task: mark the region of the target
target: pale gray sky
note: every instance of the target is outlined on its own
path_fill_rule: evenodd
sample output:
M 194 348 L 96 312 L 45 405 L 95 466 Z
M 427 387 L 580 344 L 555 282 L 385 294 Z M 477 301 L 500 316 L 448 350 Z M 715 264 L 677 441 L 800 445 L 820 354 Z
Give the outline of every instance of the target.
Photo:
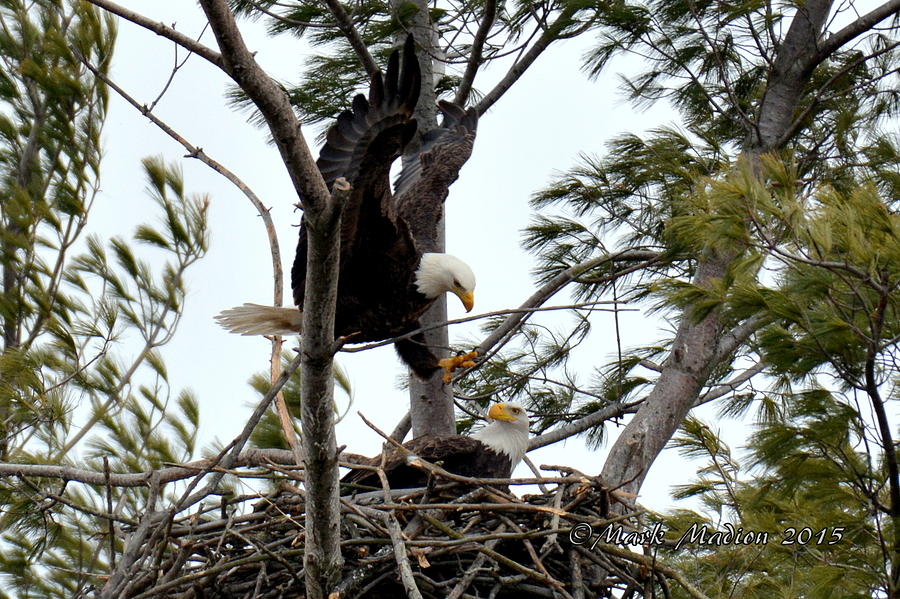
M 530 219 L 529 196 L 548 182 L 554 173 L 573 166 L 579 153 L 603 153 L 605 142 L 618 133 L 643 131 L 671 121 L 675 114 L 662 105 L 637 114 L 616 90 L 615 67 L 600 82 L 590 82 L 580 70 L 581 58 L 593 39 L 589 36 L 552 46 L 480 122 L 474 153 L 447 199 L 448 251 L 469 262 L 478 277 L 475 313 L 516 307 L 533 292 L 533 258 L 520 248 L 521 232 Z M 246 383 L 251 374 L 266 369 L 270 345 L 264 339 L 227 335 L 211 318 L 222 309 L 248 301 L 271 304 L 272 290 L 270 259 L 264 229 L 252 206 L 236 188 L 198 161 L 184 158 L 184 150 L 117 97 L 113 97 L 104 137 L 103 191 L 92 217 L 92 231 L 130 235 L 136 224 L 155 218 L 152 204 L 144 194 L 140 158 L 160 154 L 183 165 L 187 190 L 211 195 L 209 256 L 190 271 L 187 307 L 176 339 L 163 351 L 175 387 L 191 387 L 201 400 L 202 446 L 216 437 L 226 442 L 238 434 L 257 396 Z M 154 113 L 208 154 L 234 171 L 270 206 L 279 234 L 286 280 L 285 298 L 290 301 L 289 277 L 300 214 L 292 209 L 296 198 L 276 150 L 265 142 L 266 133 L 247 124 L 246 115 L 225 106 L 226 77 L 202 59 L 192 57 L 178 74 Z M 396 384 L 404 369 L 390 346 L 366 352 L 338 355 L 354 386 L 355 405 L 338 429 L 338 442 L 357 454 L 377 453 L 381 440 L 355 416 L 356 409 L 388 431 L 407 410 L 407 395 Z M 175 59 L 174 45 L 129 23 L 122 23 L 112 73 L 114 80 L 142 102 L 150 103 L 164 87 Z M 241 29 L 261 65 L 281 80 L 296 81 L 306 46 L 292 37 L 268 39 L 258 24 L 244 22 Z M 668 485 L 689 480 L 696 468 L 667 451 L 653 467 L 639 501 L 658 510 L 670 504 Z M 195 3 L 144 0 L 124 2 L 126 6 L 192 35 L 199 34 L 205 19 Z M 565 464 L 595 475 L 601 469 L 606 449 L 590 453 L 577 438 L 529 454 L 536 463 Z M 592 340 L 580 349 L 575 363 L 586 370 L 609 360 L 615 350 L 611 315 L 596 314 Z M 636 311 L 621 315 L 624 343 L 631 347 L 665 335 L 660 323 Z M 477 324 L 452 327 L 450 339 L 479 338 Z M 476 87 L 485 92 L 503 72 L 497 68 L 476 79 Z M 450 318 L 463 316 L 463 308 L 450 297 Z M 303 129 L 316 156 L 315 131 Z M 541 322 L 562 322 L 567 316 L 543 316 Z M 549 303 L 566 303 L 565 293 Z M 208 31 L 202 41 L 215 45 Z

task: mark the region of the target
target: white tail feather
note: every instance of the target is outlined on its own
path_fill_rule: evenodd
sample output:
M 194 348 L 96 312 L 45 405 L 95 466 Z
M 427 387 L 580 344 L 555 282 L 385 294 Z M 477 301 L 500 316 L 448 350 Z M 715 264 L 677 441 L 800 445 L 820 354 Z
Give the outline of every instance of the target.
M 233 333 L 238 333 L 242 335 L 294 335 L 300 333 L 302 326 L 302 313 L 296 308 L 287 308 L 245 303 L 243 305 L 222 311 L 215 319 L 222 327 Z

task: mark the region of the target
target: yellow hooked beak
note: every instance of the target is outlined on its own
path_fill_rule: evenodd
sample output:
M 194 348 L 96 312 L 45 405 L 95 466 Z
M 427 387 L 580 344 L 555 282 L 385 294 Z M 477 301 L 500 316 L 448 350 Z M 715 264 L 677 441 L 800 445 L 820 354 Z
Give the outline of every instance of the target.
M 511 414 L 504 403 L 497 403 L 492 405 L 487 414 L 489 419 L 498 420 L 509 422 L 513 422 L 516 421 L 516 417 Z
M 458 296 L 466 310 L 466 312 L 470 312 L 474 306 L 474 292 L 453 291 Z

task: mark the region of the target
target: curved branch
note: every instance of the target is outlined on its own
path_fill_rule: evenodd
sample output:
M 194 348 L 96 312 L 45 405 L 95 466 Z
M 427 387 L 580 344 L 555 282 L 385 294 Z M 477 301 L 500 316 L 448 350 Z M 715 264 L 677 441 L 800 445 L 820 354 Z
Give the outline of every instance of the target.
M 316 225 L 320 212 L 329 205 L 330 193 L 317 167 L 303 136 L 298 122 L 286 93 L 256 62 L 253 55 L 246 46 L 235 21 L 234 16 L 225 0 L 199 0 L 221 49 L 224 70 L 247 94 L 264 117 L 285 164 L 295 189 L 303 203 L 306 217 L 312 226 Z
M 161 22 L 154 21 L 143 15 L 125 8 L 108 0 L 87 0 L 92 4 L 124 19 L 170 40 L 205 59 L 221 69 L 225 70 L 225 64 L 221 55 L 210 48 L 168 26 Z
M 626 270 L 630 272 L 639 268 L 643 268 L 657 261 L 663 255 L 659 252 L 649 250 L 631 249 L 612 254 L 607 254 L 584 261 L 565 270 L 555 276 L 523 303 L 518 311 L 508 317 L 478 346 L 477 350 L 482 356 L 491 351 L 497 351 L 509 340 L 509 334 L 519 327 L 534 312 L 533 308 L 540 306 L 567 284 L 583 273 L 606 263 L 613 262 L 642 262 Z
M 262 218 L 269 242 L 274 276 L 273 297 L 274 305 L 281 306 L 283 302 L 283 274 L 281 264 L 281 255 L 275 227 L 268 209 L 250 187 L 229 169 L 206 154 L 203 149 L 192 144 L 166 123 L 154 115 L 146 105 L 142 105 L 88 61 L 81 54 L 76 51 L 76 55 L 83 64 L 95 75 L 161 130 L 187 150 L 187 157 L 194 158 L 199 160 L 224 177 L 242 192 L 254 206 L 258 214 Z

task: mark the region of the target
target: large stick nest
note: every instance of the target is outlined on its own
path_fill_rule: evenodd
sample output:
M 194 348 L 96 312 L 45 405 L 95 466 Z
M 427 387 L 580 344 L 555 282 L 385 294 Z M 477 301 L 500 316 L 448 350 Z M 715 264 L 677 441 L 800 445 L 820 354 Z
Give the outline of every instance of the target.
M 636 558 L 643 557 L 620 548 L 588 542 L 575 546 L 569 538 L 573 527 L 589 525 L 598 532 L 609 522 L 609 492 L 594 478 L 570 470 L 564 476 L 542 479 L 542 493 L 518 498 L 502 486 L 476 486 L 442 481 L 426 489 L 405 491 L 385 490 L 342 497 L 341 545 L 344 564 L 336 590 L 341 598 L 392 599 L 415 594 L 416 587 L 423 598 L 461 598 L 596 597 L 611 587 L 643 586 L 647 577 L 657 576 Z M 175 521 L 157 542 L 155 566 L 144 570 L 141 583 L 135 579 L 131 596 L 219 599 L 267 599 L 304 597 L 305 519 L 302 490 L 283 482 L 277 491 L 261 498 L 257 495 L 222 501 L 221 511 Z

